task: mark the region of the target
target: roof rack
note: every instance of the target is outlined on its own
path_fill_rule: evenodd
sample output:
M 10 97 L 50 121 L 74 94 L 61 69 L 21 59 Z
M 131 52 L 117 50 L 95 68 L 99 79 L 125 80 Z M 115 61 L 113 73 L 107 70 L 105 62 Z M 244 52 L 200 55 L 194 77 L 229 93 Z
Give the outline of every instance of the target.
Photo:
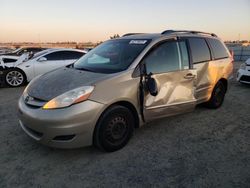
M 161 33 L 162 35 L 165 34 L 182 33 L 186 33 L 197 34 L 201 34 L 210 35 L 214 37 L 217 37 L 217 35 L 213 33 L 204 32 L 200 31 L 185 30 L 166 30 Z
M 141 34 L 146 34 L 144 33 L 126 33 L 128 34 L 124 34 L 122 37 L 128 36 Z

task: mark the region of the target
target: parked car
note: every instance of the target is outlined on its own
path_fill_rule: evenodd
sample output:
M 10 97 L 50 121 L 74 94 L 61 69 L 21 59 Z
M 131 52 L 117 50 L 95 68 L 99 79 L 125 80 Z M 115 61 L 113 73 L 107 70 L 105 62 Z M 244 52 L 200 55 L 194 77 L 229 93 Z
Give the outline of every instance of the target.
M 5 53 L 10 53 L 14 50 L 9 48 L 0 47 L 0 55 L 7 54 Z
M 237 81 L 239 81 L 241 83 L 250 84 L 250 57 L 247 61 L 246 59 L 246 62 L 241 65 L 239 71 L 238 69 L 237 77 Z
M 35 54 L 36 55 L 24 54 L 18 58 L 18 60 L 14 62 L 4 63 L 2 61 L 1 65 L 2 65 L 0 69 L 5 72 L 4 75 L 6 84 L 13 87 L 17 87 L 22 85 L 27 82 L 29 82 L 35 77 L 63 66 L 71 64 L 87 53 L 86 51 L 73 49 L 48 49 L 43 51 L 42 51 Z
M 223 42 L 214 34 L 192 31 L 180 31 L 168 30 L 158 34 L 130 34 L 120 38 L 107 41 L 92 50 L 73 64 L 40 76 L 31 82 L 26 88 L 18 103 L 20 124 L 23 129 L 30 137 L 43 144 L 61 148 L 72 148 L 85 146 L 93 144 L 106 151 L 115 151 L 125 146 L 132 135 L 135 128 L 139 127 L 148 122 L 158 118 L 189 112 L 193 110 L 197 104 L 204 103 L 211 108 L 218 108 L 222 105 L 228 86 L 228 81 L 231 77 L 233 68 L 232 57 Z
M 3 68 L 4 66 L 9 67 L 13 67 L 13 66 L 15 63 L 19 58 L 20 57 L 25 54 L 26 54 L 28 58 L 28 56 L 32 56 L 36 53 L 40 51 L 47 49 L 45 48 L 38 48 L 34 47 L 30 48 L 19 48 L 15 50 L 10 51 L 12 52 L 1 53 L 0 56 L 0 62 Z M 1 71 L 1 66 L 0 69 Z
M 16 56 L 20 56 L 25 53 L 30 53 L 34 54 L 36 53 L 44 50 L 48 48 L 34 47 L 23 47 L 21 48 L 17 48 L 17 49 L 10 52 L 8 52 L 0 55 Z
M 14 67 L 15 64 L 18 59 L 21 61 L 25 60 L 22 58 L 24 57 L 16 56 L 11 56 L 5 55 L 1 55 L 0 58 L 0 86 L 4 86 L 5 84 L 5 78 L 6 74 L 5 74 L 9 68 Z

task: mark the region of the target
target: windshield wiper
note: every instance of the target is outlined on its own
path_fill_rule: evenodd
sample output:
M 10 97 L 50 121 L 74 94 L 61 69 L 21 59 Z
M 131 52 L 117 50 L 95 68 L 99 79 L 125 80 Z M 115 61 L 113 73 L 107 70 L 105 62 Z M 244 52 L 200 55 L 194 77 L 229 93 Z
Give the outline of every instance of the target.
M 74 67 L 74 63 L 72 66 L 72 68 L 73 68 L 77 70 L 79 70 L 91 72 L 96 72 L 92 70 L 87 68 L 82 68 L 84 67 L 78 68 Z

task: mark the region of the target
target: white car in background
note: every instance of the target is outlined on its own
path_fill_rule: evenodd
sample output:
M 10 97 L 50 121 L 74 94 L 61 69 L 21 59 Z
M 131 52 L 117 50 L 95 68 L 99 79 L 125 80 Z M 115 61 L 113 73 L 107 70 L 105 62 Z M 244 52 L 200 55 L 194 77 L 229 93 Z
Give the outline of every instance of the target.
M 241 65 L 239 71 L 238 69 L 237 77 L 237 81 L 241 82 L 242 83 L 250 84 L 250 57 L 246 62 Z
M 8 56 L 2 56 L 0 59 L 0 63 L 1 69 L 4 73 L 4 79 L 6 84 L 12 87 L 17 87 L 22 85 L 27 82 L 29 82 L 35 77 L 61 67 L 71 64 L 80 58 L 88 52 L 83 50 L 71 49 L 48 49 L 43 51 L 42 51 L 30 56 L 30 54 L 24 54 L 19 57 L 17 61 L 13 62 L 6 63 L 1 60 L 1 58 L 5 58 Z
M 13 50 L 9 48 L 4 48 L 0 47 L 0 55 L 13 52 Z

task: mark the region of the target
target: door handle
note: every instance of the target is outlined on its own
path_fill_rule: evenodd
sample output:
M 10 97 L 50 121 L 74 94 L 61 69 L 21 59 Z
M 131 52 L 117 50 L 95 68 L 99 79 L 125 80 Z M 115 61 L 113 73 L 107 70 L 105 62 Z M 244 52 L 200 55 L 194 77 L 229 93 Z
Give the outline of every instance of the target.
M 191 74 L 193 73 L 189 73 L 183 77 L 186 79 L 191 79 L 195 78 L 195 75 Z

